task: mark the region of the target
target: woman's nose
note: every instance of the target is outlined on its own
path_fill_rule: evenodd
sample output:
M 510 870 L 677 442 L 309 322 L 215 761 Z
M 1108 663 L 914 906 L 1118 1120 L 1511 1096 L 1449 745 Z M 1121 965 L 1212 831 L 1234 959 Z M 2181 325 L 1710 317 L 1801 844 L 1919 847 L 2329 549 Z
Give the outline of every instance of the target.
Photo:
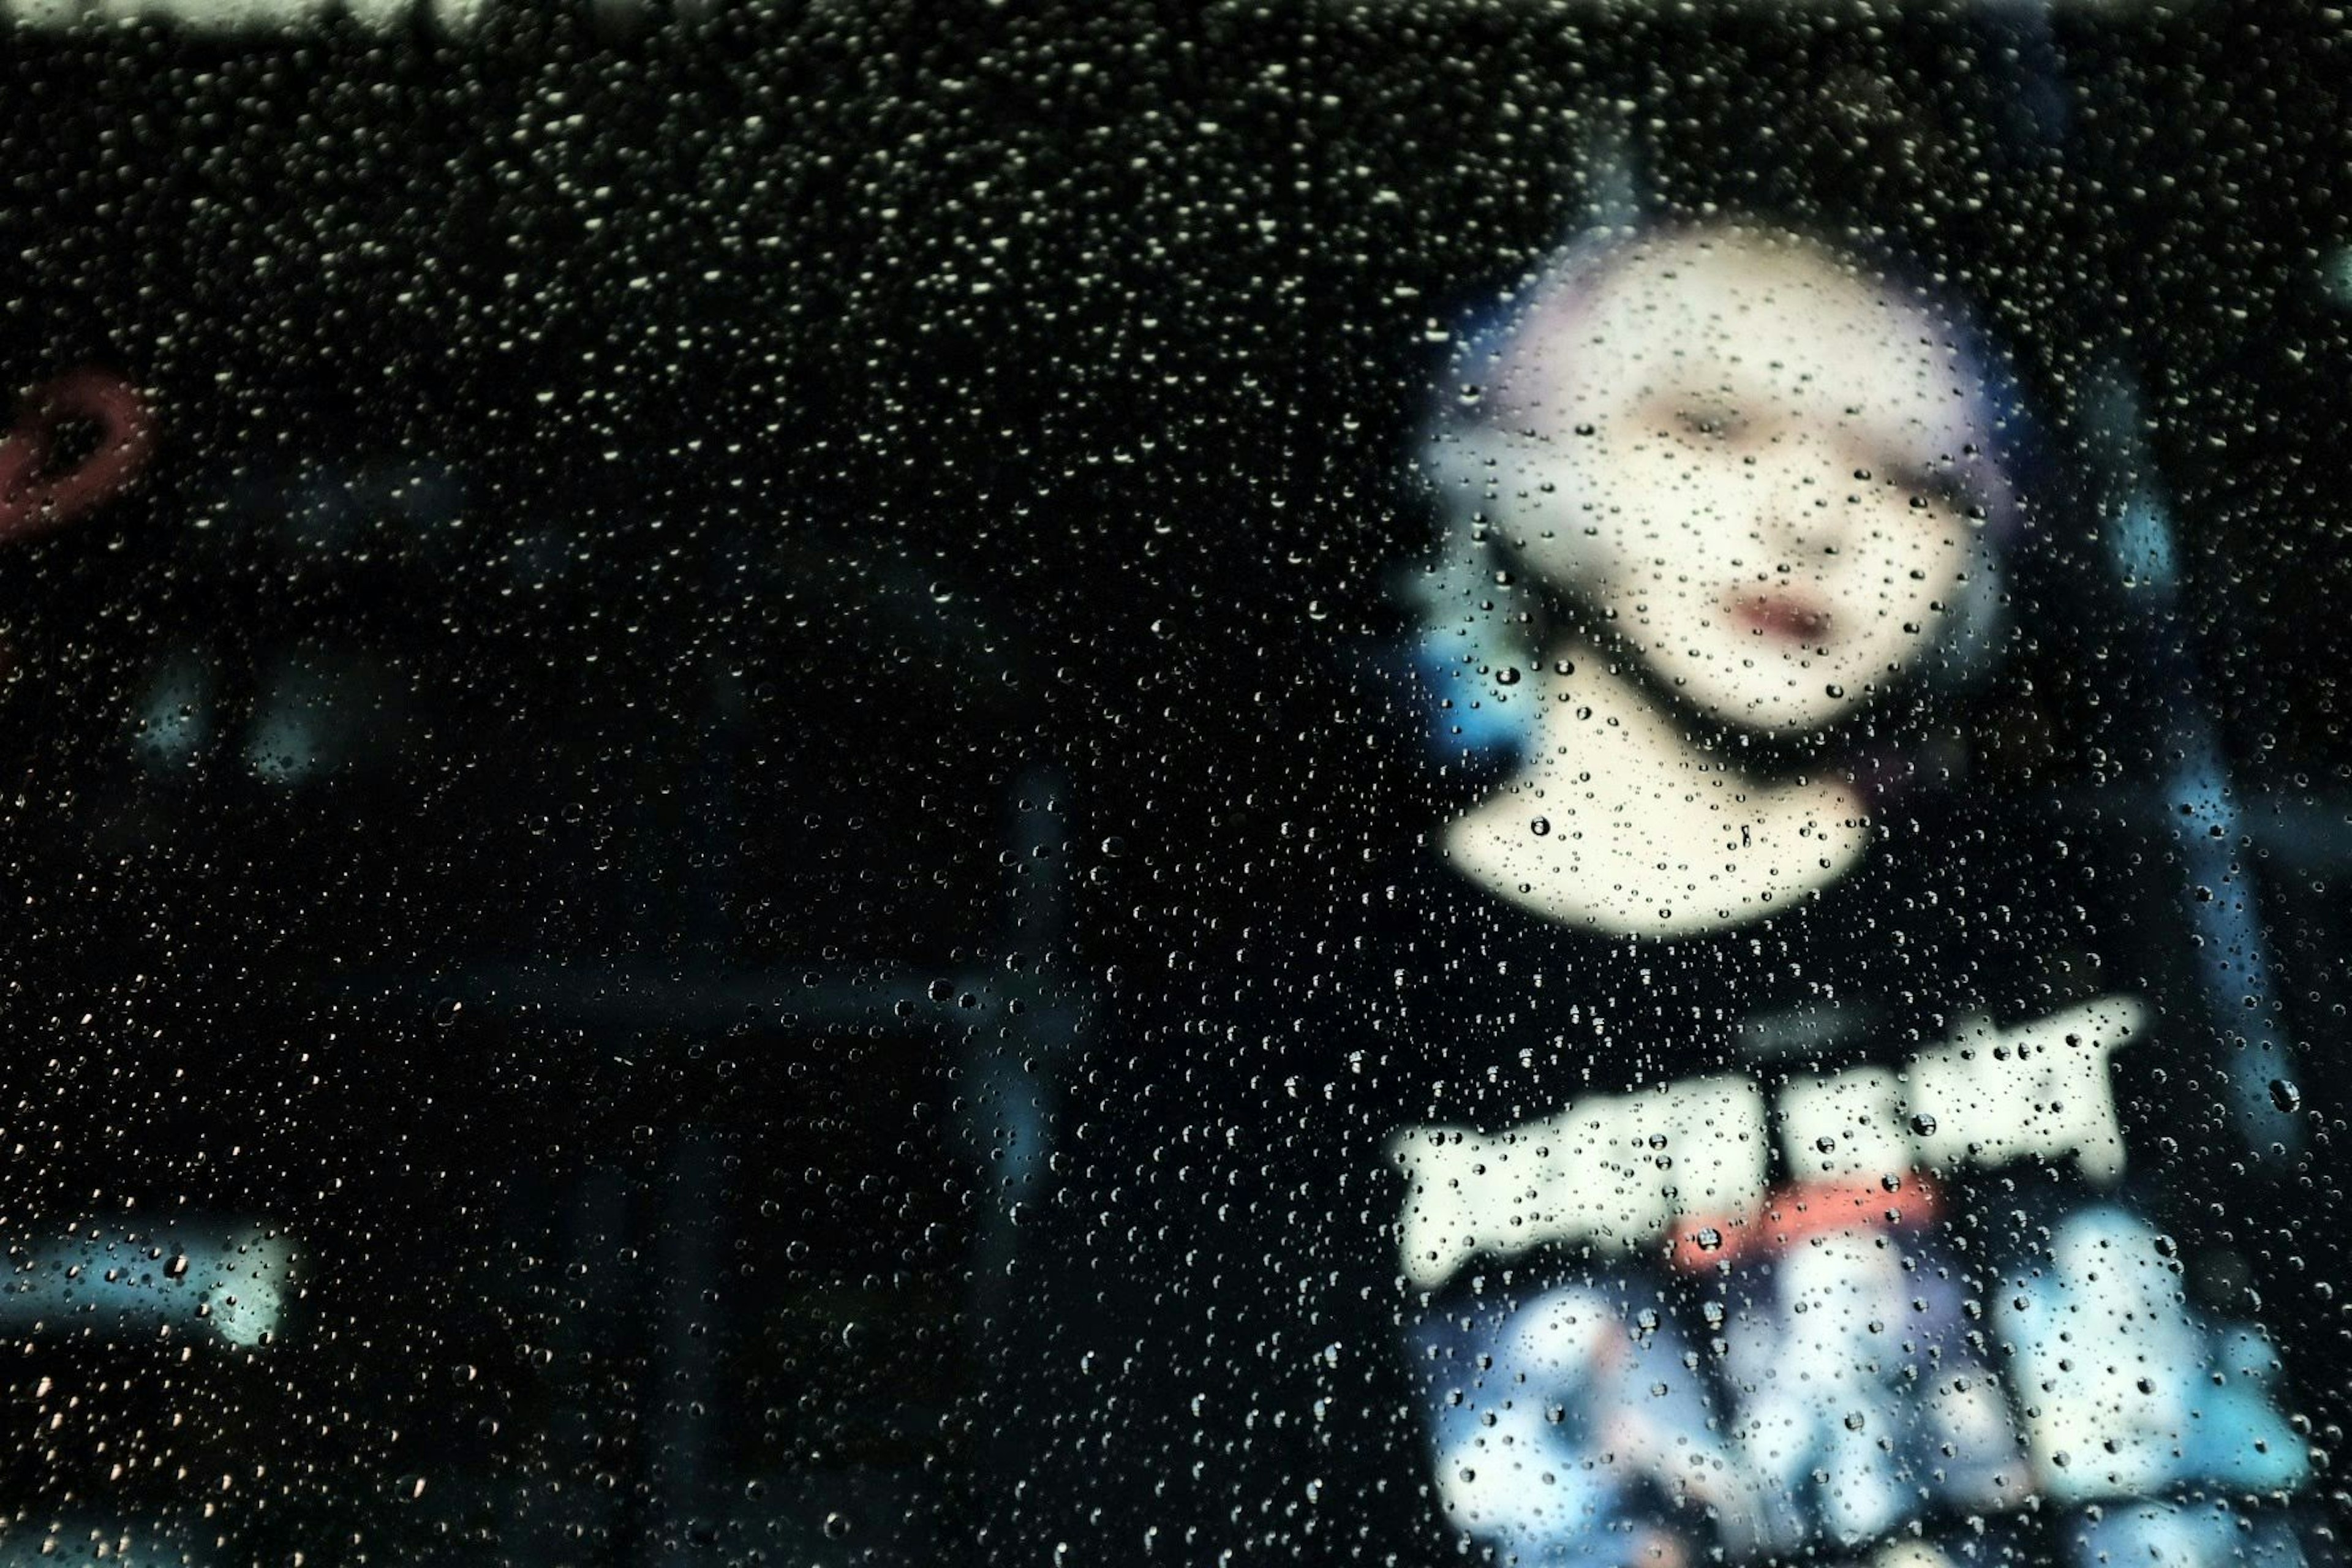
M 1787 554 L 1791 570 L 1818 569 L 1824 559 L 1837 555 L 1843 549 L 1855 524 L 1855 509 L 1848 498 L 1852 484 L 1841 488 L 1828 465 L 1807 458 L 1786 459 L 1762 479 L 1758 523 L 1765 542 Z

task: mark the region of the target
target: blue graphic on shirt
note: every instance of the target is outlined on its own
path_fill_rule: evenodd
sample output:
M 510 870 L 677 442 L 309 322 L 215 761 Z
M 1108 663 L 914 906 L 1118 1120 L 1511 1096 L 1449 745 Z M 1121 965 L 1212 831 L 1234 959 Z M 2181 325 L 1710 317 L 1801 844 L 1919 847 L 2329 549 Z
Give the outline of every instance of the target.
M 2311 1561 L 2290 1520 L 2242 1518 L 2210 1495 L 2293 1491 L 2308 1479 L 2309 1458 L 2273 1402 L 2272 1355 L 2253 1329 L 2207 1322 L 2187 1306 L 2159 1235 L 2125 1207 L 2104 1202 L 2066 1215 L 2034 1267 L 2000 1280 L 1997 1301 L 1979 1302 L 1958 1258 L 1936 1240 L 1862 1225 L 1808 1237 L 1775 1257 L 1694 1272 L 1604 1266 L 1536 1290 L 1479 1276 L 1459 1281 L 1416 1327 L 1414 1348 L 1432 1399 L 1429 1434 L 1437 1494 L 1452 1525 L 1511 1563 L 1610 1567 L 1751 1559 L 1799 1550 L 1911 1568 L 1979 1561 L 2033 1498 L 2070 1563 L 2252 1563 L 2287 1568 Z

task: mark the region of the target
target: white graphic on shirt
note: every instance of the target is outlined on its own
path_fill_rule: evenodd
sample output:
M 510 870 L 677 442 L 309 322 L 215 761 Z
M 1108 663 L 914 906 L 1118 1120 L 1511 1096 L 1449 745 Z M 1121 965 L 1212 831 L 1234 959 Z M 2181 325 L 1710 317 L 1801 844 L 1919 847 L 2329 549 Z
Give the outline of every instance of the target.
M 1677 1219 L 1752 1214 L 1766 1195 L 1768 1119 L 1764 1089 L 1751 1078 L 1724 1075 L 1685 1079 L 1630 1095 L 1586 1097 L 1557 1115 L 1490 1134 L 1454 1126 L 1415 1127 L 1394 1135 L 1390 1152 L 1411 1183 L 1399 1236 L 1404 1274 L 1416 1289 L 1433 1289 L 1475 1256 L 1504 1258 L 1561 1242 L 1625 1251 L 1661 1240 Z M 1896 1177 L 1911 1170 L 2070 1160 L 2086 1179 L 2110 1184 L 2123 1174 L 2125 1158 L 2107 1058 L 2139 1035 L 2146 1010 L 2138 998 L 2113 994 L 2004 1030 L 1979 1017 L 1963 1024 L 1948 1044 L 1917 1054 L 1900 1071 L 1864 1065 L 1783 1085 L 1776 1100 L 1784 1159 L 1798 1180 Z

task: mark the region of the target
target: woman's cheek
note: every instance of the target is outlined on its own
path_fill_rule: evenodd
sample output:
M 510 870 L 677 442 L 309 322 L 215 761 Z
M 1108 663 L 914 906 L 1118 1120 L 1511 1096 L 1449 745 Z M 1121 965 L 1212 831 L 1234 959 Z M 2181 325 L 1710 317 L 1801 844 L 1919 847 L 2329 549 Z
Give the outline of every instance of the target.
M 1719 584 L 1731 582 L 1740 571 L 1730 563 L 1753 555 L 1744 545 L 1736 497 L 1727 496 L 1720 487 L 1697 481 L 1685 468 L 1650 470 L 1640 482 L 1624 486 L 1618 495 L 1619 511 L 1602 521 L 1603 531 L 1618 534 L 1620 552 L 1636 558 L 1652 574 L 1671 581 L 1684 577 Z
M 1622 591 L 1641 557 L 1632 537 L 1642 525 L 1636 509 L 1621 507 L 1607 511 L 1578 492 L 1562 488 L 1535 521 L 1538 525 L 1525 536 L 1528 562 L 1553 588 L 1590 599 L 1607 597 Z
M 1910 562 L 1891 563 L 1886 585 L 1876 597 L 1876 613 L 1869 619 L 1870 663 L 1875 668 L 1892 672 L 1901 671 L 1927 655 L 1942 637 L 1948 618 L 1945 607 L 1953 601 L 1936 578 L 1915 579 Z
M 1570 529 L 1551 519 L 1529 519 L 1529 526 L 1514 533 L 1522 543 L 1514 552 L 1518 569 L 1553 589 L 1585 595 L 1594 594 L 1609 575 L 1606 562 L 1580 529 Z

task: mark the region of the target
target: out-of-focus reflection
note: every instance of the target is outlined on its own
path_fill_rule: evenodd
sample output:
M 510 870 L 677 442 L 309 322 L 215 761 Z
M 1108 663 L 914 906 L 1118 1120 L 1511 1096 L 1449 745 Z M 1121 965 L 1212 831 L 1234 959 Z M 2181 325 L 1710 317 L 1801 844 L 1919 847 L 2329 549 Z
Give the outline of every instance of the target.
M 120 493 L 147 463 L 155 443 L 152 419 L 142 395 L 128 381 L 111 371 L 84 367 L 50 381 L 26 395 L 25 411 L 0 445 L 0 544 L 60 526 Z

